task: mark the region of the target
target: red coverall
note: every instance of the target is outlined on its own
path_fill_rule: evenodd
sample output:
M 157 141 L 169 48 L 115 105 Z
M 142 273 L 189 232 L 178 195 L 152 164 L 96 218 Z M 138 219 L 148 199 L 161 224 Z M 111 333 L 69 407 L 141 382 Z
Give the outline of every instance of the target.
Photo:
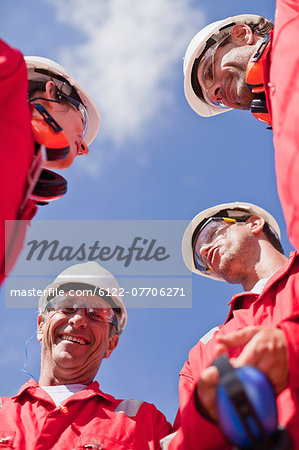
M 299 250 L 299 105 L 299 48 L 298 44 L 299 34 L 299 5 L 298 0 L 277 0 L 276 4 L 277 8 L 270 57 L 270 67 L 266 68 L 265 79 L 269 78 L 270 85 L 266 93 L 267 102 L 271 110 L 273 134 L 275 153 L 275 162 L 278 191 L 287 225 L 289 239 L 295 248 Z
M 59 450 L 92 448 L 97 449 L 122 450 L 152 450 L 161 448 L 158 441 L 170 432 L 170 425 L 166 420 L 165 416 L 151 404 L 134 400 L 118 400 L 100 390 L 97 382 L 92 383 L 81 391 L 73 395 L 57 407 L 50 396 L 40 388 L 37 382 L 31 379 L 23 386 L 15 397 L 1 399 L 0 408 L 0 448 L 13 448 L 25 450 L 36 450 L 55 449 Z
M 0 152 L 1 157 L 0 172 L 0 203 L 1 207 L 0 230 L 0 284 L 5 276 L 5 220 L 31 219 L 37 210 L 34 202 L 28 199 L 25 203 L 21 214 L 20 207 L 24 199 L 27 183 L 27 176 L 33 160 L 34 148 L 31 126 L 31 113 L 27 98 L 28 87 L 26 66 L 22 54 L 17 50 L 10 47 L 0 39 L 0 133 L 1 137 Z M 7 249 L 10 254 L 10 266 L 12 266 L 22 248 L 23 242 L 20 234 L 16 237 L 16 230 L 13 226 L 7 232 L 6 237 Z M 25 234 L 25 228 L 21 232 Z
M 289 387 L 282 392 L 277 398 L 279 424 L 286 425 L 294 443 L 294 449 L 299 449 L 299 345 L 298 341 L 299 331 L 299 310 L 298 306 L 299 292 L 299 254 L 293 252 L 285 265 L 273 275 L 264 288 L 261 294 L 246 292 L 235 295 L 230 303 L 231 309 L 227 320 L 224 324 L 219 326 L 220 331 L 215 333 L 225 334 L 249 326 L 278 327 L 282 329 L 286 335 L 288 346 L 289 376 Z M 231 449 L 220 428 L 202 417 L 196 410 L 194 398 L 194 389 L 202 371 L 209 366 L 214 358 L 216 341 L 214 335 L 207 344 L 198 342 L 189 353 L 189 359 L 183 367 L 180 373 L 179 391 L 180 403 L 180 409 L 175 425 L 181 426 L 168 445 L 169 450 L 178 449 L 190 450 L 195 449 L 201 450 L 218 449 Z M 229 349 L 229 357 L 237 357 L 241 352 L 243 348 Z

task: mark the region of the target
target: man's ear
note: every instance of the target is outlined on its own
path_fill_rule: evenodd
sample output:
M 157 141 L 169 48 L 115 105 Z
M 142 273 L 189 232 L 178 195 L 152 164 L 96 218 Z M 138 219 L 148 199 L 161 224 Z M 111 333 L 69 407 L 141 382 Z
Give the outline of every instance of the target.
M 231 41 L 236 44 L 239 45 L 250 45 L 254 43 L 254 34 L 249 26 L 245 24 L 238 24 L 233 27 L 230 33 L 231 35 Z
M 119 335 L 117 334 L 113 334 L 109 339 L 108 345 L 106 350 L 105 353 L 104 357 L 108 359 L 113 351 L 117 346 L 119 341 Z
M 55 85 L 53 81 L 50 80 L 46 82 L 45 89 L 45 97 L 53 99 L 56 99 L 55 92 Z M 48 102 L 48 108 L 50 108 L 53 106 L 52 102 Z
M 40 343 L 42 341 L 43 335 L 43 328 L 45 324 L 44 317 L 43 319 L 42 315 L 38 315 L 37 324 L 37 339 Z
M 263 229 L 265 223 L 265 219 L 259 216 L 252 216 L 245 222 L 250 225 L 249 226 L 249 227 L 253 234 L 257 234 L 261 232 Z

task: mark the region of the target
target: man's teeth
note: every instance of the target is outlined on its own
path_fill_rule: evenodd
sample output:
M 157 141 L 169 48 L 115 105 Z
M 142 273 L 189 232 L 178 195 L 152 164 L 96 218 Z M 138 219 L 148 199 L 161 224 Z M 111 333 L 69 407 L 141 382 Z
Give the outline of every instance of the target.
M 65 335 L 63 335 L 62 334 L 61 339 L 66 340 L 84 345 L 87 343 L 86 341 L 78 337 L 71 336 Z

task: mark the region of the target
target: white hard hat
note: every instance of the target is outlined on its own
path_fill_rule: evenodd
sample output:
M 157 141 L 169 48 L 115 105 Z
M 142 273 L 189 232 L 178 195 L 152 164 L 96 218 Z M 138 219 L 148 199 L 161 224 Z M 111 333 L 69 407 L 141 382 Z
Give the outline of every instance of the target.
M 36 56 L 25 56 L 24 58 L 26 63 L 29 80 L 40 79 L 43 75 L 35 71 L 35 69 L 43 69 L 66 79 L 69 83 L 76 91 L 86 108 L 88 116 L 88 128 L 84 139 L 88 145 L 94 140 L 98 132 L 100 123 L 100 115 L 97 107 L 95 103 L 82 86 L 70 75 L 66 71 L 61 65 L 47 58 Z
M 196 34 L 189 44 L 184 57 L 184 87 L 186 99 L 193 110 L 199 115 L 205 117 L 217 115 L 232 109 L 230 108 L 222 108 L 210 105 L 196 95 L 192 85 L 192 71 L 195 60 L 202 54 L 206 46 L 207 42 L 211 37 L 224 29 L 237 24 L 250 23 L 250 22 L 257 23 L 261 18 L 261 16 L 248 14 L 244 14 L 226 18 L 215 22 L 208 25 Z M 215 37 L 215 43 L 217 40 Z
M 198 231 L 199 227 L 203 222 L 211 217 L 216 216 L 220 213 L 225 217 L 237 218 L 245 215 L 254 216 L 256 215 L 262 217 L 269 226 L 271 230 L 277 237 L 280 241 L 280 230 L 278 224 L 272 215 L 270 215 L 267 211 L 260 207 L 250 203 L 240 202 L 232 202 L 218 205 L 204 210 L 195 216 L 189 224 L 185 231 L 182 241 L 182 253 L 185 264 L 189 270 L 197 274 L 220 281 L 224 281 L 222 278 L 213 272 L 202 272 L 195 267 L 193 255 L 193 234 Z
M 119 334 L 122 332 L 126 325 L 127 319 L 127 315 L 124 303 L 120 294 L 121 291 L 118 283 L 114 276 L 107 270 L 94 261 L 73 265 L 62 271 L 50 285 L 43 291 L 43 295 L 40 297 L 39 304 L 39 312 L 43 312 L 48 301 L 48 293 L 53 291 L 66 283 L 76 283 L 92 286 L 106 291 L 112 299 L 114 304 L 112 308 L 118 308 L 122 311 L 118 317 L 118 330 Z M 105 295 L 105 299 L 107 302 L 107 298 Z

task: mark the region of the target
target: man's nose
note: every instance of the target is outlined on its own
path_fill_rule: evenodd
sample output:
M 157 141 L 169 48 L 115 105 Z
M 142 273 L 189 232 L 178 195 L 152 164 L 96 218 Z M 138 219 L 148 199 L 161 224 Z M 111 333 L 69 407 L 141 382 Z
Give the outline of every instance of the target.
M 85 139 L 81 139 L 80 144 L 80 149 L 79 147 L 78 155 L 87 155 L 89 152 L 89 148 L 84 140 Z
M 86 328 L 88 324 L 88 318 L 87 313 L 85 308 L 81 308 L 76 310 L 69 319 L 69 323 L 73 325 L 76 328 Z
M 223 100 L 223 97 L 221 93 L 221 83 L 217 82 L 217 80 L 215 80 L 212 86 L 209 88 L 207 93 L 210 100 L 214 102 L 219 102 Z

